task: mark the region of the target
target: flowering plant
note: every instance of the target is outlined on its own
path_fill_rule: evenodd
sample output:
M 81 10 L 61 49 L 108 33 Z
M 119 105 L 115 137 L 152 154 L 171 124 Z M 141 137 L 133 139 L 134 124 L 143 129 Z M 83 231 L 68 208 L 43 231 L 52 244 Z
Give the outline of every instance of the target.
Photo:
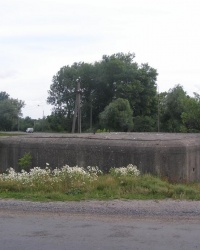
M 22 171 L 18 173 L 12 168 L 10 168 L 5 172 L 7 173 L 0 174 L 0 181 L 14 181 L 19 182 L 23 184 L 32 184 L 37 182 L 48 183 L 53 182 L 51 183 L 62 181 L 71 180 L 75 181 L 95 180 L 98 176 L 98 175 L 102 173 L 98 168 L 99 167 L 89 167 L 86 169 L 77 166 L 71 167 L 67 165 L 66 165 L 61 168 L 56 168 L 52 170 L 47 166 L 44 170 L 38 167 L 35 167 L 28 172 L 24 170 L 20 170 Z
M 109 173 L 113 176 L 118 176 L 116 177 L 125 176 L 138 176 L 140 175 L 140 171 L 136 168 L 138 167 L 132 164 L 128 164 L 130 165 L 127 165 L 127 167 L 113 168 L 110 169 Z
M 31 168 L 29 172 L 24 170 L 24 169 L 20 172 L 16 172 L 13 168 L 9 168 L 6 173 L 0 174 L 0 190 L 15 190 L 20 191 L 24 190 L 32 192 L 32 191 L 47 192 L 45 193 L 54 192 L 59 192 L 69 194 L 77 194 L 87 192 L 90 188 L 95 186 L 99 179 L 101 181 L 98 177 L 103 174 L 101 170 L 96 166 L 89 166 L 86 168 L 76 166 L 72 167 L 66 165 L 61 168 L 50 169 L 49 164 L 46 164 L 46 168 L 42 169 L 38 167 Z M 110 174 L 115 177 L 116 176 L 138 176 L 140 173 L 136 166 L 130 164 L 126 167 L 118 168 L 113 168 L 110 170 Z

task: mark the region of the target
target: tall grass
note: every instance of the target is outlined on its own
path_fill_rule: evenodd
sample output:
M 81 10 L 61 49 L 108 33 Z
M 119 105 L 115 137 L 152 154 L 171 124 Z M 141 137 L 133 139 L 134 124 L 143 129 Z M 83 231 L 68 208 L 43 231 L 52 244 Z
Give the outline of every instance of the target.
M 167 198 L 178 199 L 183 199 L 200 200 L 200 183 L 186 184 L 171 183 L 149 174 L 141 175 L 136 166 L 130 165 L 130 164 L 125 168 L 120 168 L 116 169 L 112 168 L 108 174 L 104 174 L 96 167 L 89 167 L 85 169 L 76 166 L 74 167 L 65 166 L 60 169 L 57 168 L 52 170 L 48 167 L 44 169 L 34 168 L 27 172 L 23 170 L 19 173 L 15 172 L 11 167 L 7 172 L 0 175 L 0 197 L 5 198 L 15 198 L 33 200 L 72 200 L 95 199 L 101 200 L 110 199 L 163 199 Z

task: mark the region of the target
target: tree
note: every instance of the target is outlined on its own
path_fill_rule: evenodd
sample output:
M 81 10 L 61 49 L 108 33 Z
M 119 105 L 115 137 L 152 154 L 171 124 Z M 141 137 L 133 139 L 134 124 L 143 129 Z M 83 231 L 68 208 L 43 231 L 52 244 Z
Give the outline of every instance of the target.
M 161 113 L 160 111 L 161 119 L 161 129 L 162 131 L 171 132 L 185 132 L 185 128 L 183 123 L 182 120 L 182 115 L 185 111 L 187 99 L 189 98 L 181 85 L 176 85 L 175 87 L 171 89 L 166 93 L 160 95 L 160 105 Z
M 9 99 L 9 94 L 8 94 L 5 92 L 0 92 L 0 101 L 3 101 Z
M 157 117 L 155 116 L 146 116 L 140 115 L 142 116 L 138 116 L 134 117 L 133 121 L 134 123 L 134 129 L 132 130 L 139 132 L 153 132 L 157 131 Z
M 104 110 L 107 105 L 118 98 L 126 99 L 129 101 L 134 117 L 141 116 L 151 117 L 157 113 L 156 82 L 157 72 L 147 64 L 143 64 L 140 66 L 134 61 L 135 55 L 134 53 L 118 53 L 110 56 L 104 55 L 100 61 L 90 64 L 82 62 L 62 67 L 54 77 L 49 91 L 49 95 L 47 101 L 54 106 L 54 112 L 59 113 L 67 117 L 68 121 L 71 120 L 71 125 L 74 113 L 76 89 L 77 79 L 79 79 L 81 87 L 82 130 L 85 130 L 92 126 L 97 125 L 99 121 L 99 114 Z M 71 126 L 67 130 L 71 131 Z
M 34 119 L 32 119 L 32 118 L 28 116 L 24 118 L 20 118 L 19 121 L 20 124 L 19 125 L 20 130 L 25 131 L 26 131 L 27 128 L 34 128 Z
M 81 62 L 62 67 L 53 78 L 47 102 L 55 106 L 52 115 L 48 119 L 48 124 L 51 120 L 51 129 L 59 131 L 71 131 L 73 115 L 74 115 L 75 101 L 77 81 L 80 81 L 81 89 L 81 103 L 82 131 L 87 130 L 93 126 L 97 127 L 99 123 L 99 119 L 101 116 L 101 124 L 103 120 L 102 111 L 105 116 L 105 109 L 111 103 L 119 98 L 128 100 L 130 107 L 133 112 L 134 131 L 157 131 L 157 122 L 161 131 L 172 132 L 186 132 L 195 130 L 199 130 L 198 124 L 199 118 L 199 103 L 197 96 L 193 99 L 188 96 L 181 85 L 178 85 L 166 92 L 157 95 L 156 87 L 157 71 L 147 64 L 138 65 L 135 61 L 135 53 L 118 53 L 110 56 L 104 54 L 101 60 L 93 63 L 93 64 Z M 1 93 L 0 99 L 4 99 L 8 98 L 7 93 Z
M 52 85 L 51 83 L 50 90 L 47 92 L 49 93 L 49 97 L 47 98 L 47 102 L 54 105 L 54 111 L 58 112 L 63 111 L 65 111 L 66 115 L 69 117 L 72 115 L 74 107 L 75 91 L 76 85 L 76 81 L 78 77 L 77 72 L 78 67 L 79 69 L 79 65 L 75 63 L 71 67 L 69 66 L 65 66 L 61 68 L 55 76 L 53 76 Z
M 22 115 L 21 110 L 24 106 L 26 104 L 22 101 L 17 99 L 10 98 L 8 94 L 5 92 L 0 92 L 0 130 L 9 130 L 7 131 L 14 130 L 18 130 L 19 123 L 19 117 Z
M 71 120 L 70 120 L 66 117 L 60 112 L 54 112 L 49 116 L 47 116 L 46 121 L 46 122 L 48 125 L 48 130 L 52 131 L 61 132 L 65 131 L 70 132 L 71 132 Z
M 132 130 L 133 126 L 133 111 L 132 111 L 128 100 L 120 98 L 117 99 L 113 101 L 107 106 L 106 107 L 104 111 L 100 113 L 99 118 L 100 116 L 100 123 L 102 126 L 102 127 L 110 130 L 119 131 L 128 131 Z
M 62 67 L 59 71 L 53 78 L 53 82 L 50 88 L 48 97 L 47 102 L 54 105 L 53 113 L 58 114 L 65 116 L 67 120 L 71 120 L 72 124 L 72 120 L 74 113 L 75 101 L 77 81 L 81 82 L 82 109 L 83 120 L 85 123 L 85 119 L 88 119 L 88 114 L 90 111 L 92 99 L 92 93 L 94 89 L 94 82 L 93 65 L 85 63 L 75 63 L 71 66 L 66 66 Z M 68 126 L 67 130 L 71 131 L 71 124 L 69 128 Z
M 199 94 L 195 93 L 194 92 L 194 97 L 188 97 L 185 101 L 185 107 L 184 112 L 182 112 L 181 116 L 183 124 L 186 129 L 185 133 L 186 132 L 200 132 L 200 98 Z

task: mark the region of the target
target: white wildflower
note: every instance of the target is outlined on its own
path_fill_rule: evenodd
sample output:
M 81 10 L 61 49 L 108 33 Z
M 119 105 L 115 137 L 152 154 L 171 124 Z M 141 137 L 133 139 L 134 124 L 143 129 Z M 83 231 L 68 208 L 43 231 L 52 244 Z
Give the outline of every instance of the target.
M 126 167 L 115 168 L 111 168 L 110 173 L 115 176 L 138 176 L 140 175 L 140 171 L 136 168 L 138 167 L 132 164 L 130 164 Z

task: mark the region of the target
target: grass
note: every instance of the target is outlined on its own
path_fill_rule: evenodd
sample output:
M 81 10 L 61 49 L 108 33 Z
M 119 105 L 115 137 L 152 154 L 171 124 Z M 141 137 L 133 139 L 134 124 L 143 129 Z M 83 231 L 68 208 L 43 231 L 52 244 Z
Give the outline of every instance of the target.
M 95 178 L 91 178 L 86 175 L 83 176 L 79 173 L 71 176 L 67 175 L 63 175 L 62 171 L 62 178 L 56 181 L 51 181 L 53 180 L 51 175 L 39 175 L 29 183 L 25 183 L 14 179 L 0 179 L 0 198 L 10 198 L 27 200 L 38 201 L 72 201 L 89 200 L 93 199 L 97 200 L 124 199 L 138 199 L 142 200 L 153 199 L 164 199 L 168 198 L 175 199 L 200 200 L 200 183 L 185 184 L 171 183 L 166 180 L 147 174 L 138 176 L 105 174 L 99 176 Z

